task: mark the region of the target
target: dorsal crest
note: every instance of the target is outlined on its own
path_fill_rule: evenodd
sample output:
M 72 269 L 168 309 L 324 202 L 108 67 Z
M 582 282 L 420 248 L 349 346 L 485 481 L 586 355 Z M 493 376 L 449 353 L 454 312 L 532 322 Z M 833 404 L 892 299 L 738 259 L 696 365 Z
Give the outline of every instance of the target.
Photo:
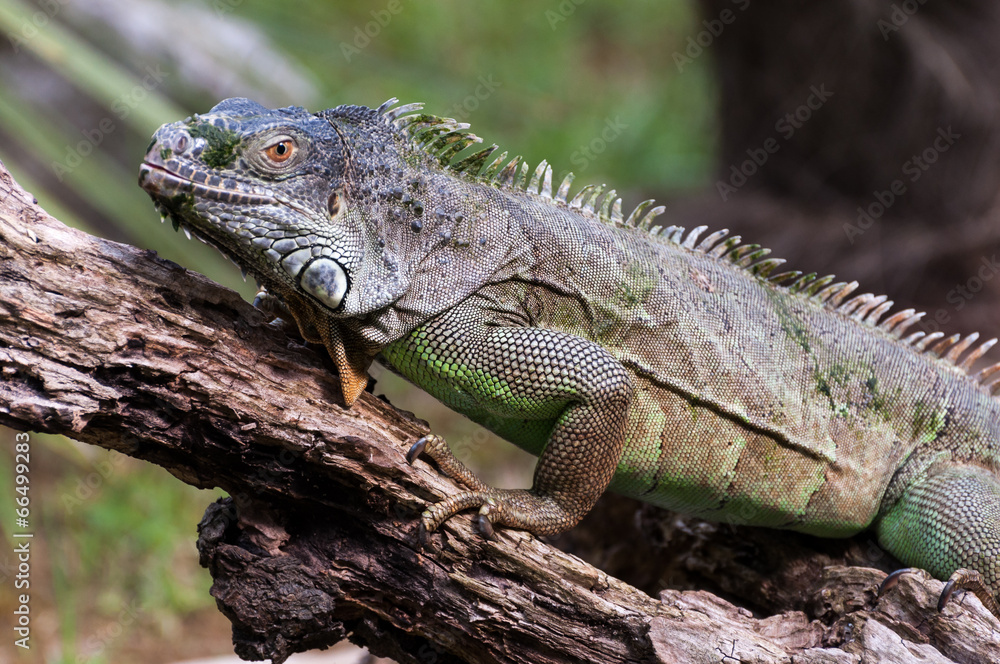
M 654 206 L 654 200 L 642 201 L 626 219 L 622 213 L 622 202 L 614 189 L 607 189 L 606 185 L 586 185 L 569 199 L 574 173 L 568 173 L 554 192 L 551 166 L 544 160 L 532 170 L 520 155 L 512 157 L 493 144 L 455 161 L 456 155 L 471 145 L 482 142 L 481 138 L 469 131 L 469 125 L 452 119 L 421 113 L 424 104 L 418 102 L 395 107 L 398 100 L 393 98 L 380 105 L 377 111 L 388 124 L 404 133 L 413 148 L 426 154 L 437 161 L 441 167 L 451 172 L 518 193 L 528 193 L 592 215 L 604 223 L 650 231 L 653 219 L 665 211 L 664 206 Z
M 853 295 L 859 284 L 855 282 L 835 282 L 835 276 L 789 271 L 773 274 L 776 268 L 786 262 L 782 259 L 769 257 L 770 250 L 755 244 L 743 244 L 740 236 L 730 236 L 728 230 L 719 230 L 702 237 L 708 227 L 700 225 L 689 232 L 678 226 L 652 226 L 652 220 L 666 210 L 651 200 L 640 202 L 627 218 L 622 215 L 622 200 L 605 185 L 585 185 L 570 199 L 573 173 L 567 174 L 553 194 L 552 168 L 544 159 L 533 171 L 520 156 L 511 157 L 494 144 L 457 159 L 459 152 L 483 140 L 469 131 L 469 125 L 452 119 L 421 113 L 424 104 L 414 103 L 397 106 L 398 100 L 392 97 L 377 109 L 384 121 L 405 135 L 413 148 L 436 160 L 444 170 L 517 193 L 527 193 L 580 212 L 612 226 L 632 228 L 648 234 L 652 238 L 714 257 L 751 273 L 761 280 L 892 336 L 915 351 L 939 359 L 968 374 L 974 365 L 998 340 L 992 338 L 977 344 L 980 334 L 946 336 L 940 332 L 906 332 L 926 314 L 910 308 L 886 315 L 894 303 L 885 296 L 868 293 Z M 995 363 L 970 376 L 982 389 L 997 398 L 1000 393 L 1000 363 Z

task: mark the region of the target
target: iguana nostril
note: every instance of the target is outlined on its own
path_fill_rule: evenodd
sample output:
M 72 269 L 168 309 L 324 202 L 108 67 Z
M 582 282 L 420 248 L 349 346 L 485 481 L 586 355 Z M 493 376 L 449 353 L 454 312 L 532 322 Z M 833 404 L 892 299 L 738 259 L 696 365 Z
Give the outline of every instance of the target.
M 188 145 L 188 139 L 186 135 L 182 135 L 175 141 L 175 151 L 178 153 L 183 153 L 187 149 Z

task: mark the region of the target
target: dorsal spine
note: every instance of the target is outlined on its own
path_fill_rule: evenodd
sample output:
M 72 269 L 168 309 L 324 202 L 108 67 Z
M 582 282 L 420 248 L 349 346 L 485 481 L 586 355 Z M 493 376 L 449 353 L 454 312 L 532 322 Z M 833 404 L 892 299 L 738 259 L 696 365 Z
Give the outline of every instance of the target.
M 520 155 L 509 158 L 506 150 L 488 161 L 500 149 L 494 144 L 456 160 L 457 155 L 471 145 L 482 142 L 481 138 L 468 131 L 469 125 L 455 120 L 421 113 L 424 104 L 416 103 L 397 106 L 398 100 L 393 97 L 378 107 L 377 112 L 387 124 L 401 132 L 412 148 L 426 154 L 451 173 L 513 192 L 531 195 L 616 227 L 632 228 L 658 241 L 672 243 L 684 249 L 709 255 L 752 273 L 763 282 L 806 298 L 828 309 L 889 334 L 918 353 L 937 358 L 968 374 L 974 365 L 998 340 L 994 337 L 974 346 L 980 335 L 976 332 L 963 337 L 957 333 L 945 339 L 942 332 L 927 333 L 919 331 L 903 335 L 926 314 L 908 308 L 885 317 L 893 303 L 887 296 L 868 293 L 850 296 L 859 287 L 857 282 L 834 282 L 834 275 L 819 276 L 795 271 L 772 274 L 785 260 L 767 257 L 770 251 L 755 244 L 742 244 L 740 236 L 730 236 L 727 229 L 716 231 L 697 242 L 708 227 L 699 226 L 688 232 L 681 226 L 652 227 L 652 221 L 666 210 L 663 206 L 655 206 L 653 200 L 641 201 L 625 219 L 622 213 L 622 202 L 614 189 L 606 190 L 606 185 L 585 185 L 569 200 L 574 173 L 567 174 L 552 196 L 552 167 L 544 160 L 532 171 Z M 970 378 L 995 398 L 1000 394 L 1000 366 L 1000 361 L 983 369 Z

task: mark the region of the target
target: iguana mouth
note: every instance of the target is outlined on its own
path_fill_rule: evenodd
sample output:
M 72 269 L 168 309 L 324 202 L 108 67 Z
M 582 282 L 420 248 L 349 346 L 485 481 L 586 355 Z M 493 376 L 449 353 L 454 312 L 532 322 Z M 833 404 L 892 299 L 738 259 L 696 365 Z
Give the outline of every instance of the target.
M 270 196 L 233 191 L 197 182 L 172 171 L 161 165 L 144 161 L 140 167 L 139 185 L 152 195 L 159 211 L 173 220 L 175 230 L 182 229 L 189 239 L 193 236 L 217 249 L 240 267 L 245 277 L 247 271 L 245 258 L 214 235 L 217 232 L 225 236 L 232 235 L 212 223 L 203 223 L 191 229 L 192 223 L 178 208 L 187 202 L 189 197 L 213 200 L 238 205 L 254 206 L 265 205 L 283 205 L 303 215 L 302 210 L 286 201 Z M 332 257 L 315 255 L 311 247 L 286 247 L 281 243 L 294 242 L 290 239 L 269 239 L 269 247 L 258 246 L 273 264 L 278 266 L 306 292 L 313 296 L 324 306 L 334 311 L 340 308 L 351 285 L 344 267 Z M 206 176 L 206 180 L 224 181 L 216 176 Z M 249 242 L 254 245 L 263 238 L 255 238 Z
M 189 240 L 195 238 L 213 247 L 241 269 L 245 280 L 249 270 L 240 262 L 240 255 L 220 239 L 215 237 L 210 224 L 201 224 L 195 225 L 180 212 L 177 208 L 193 196 L 202 196 L 215 200 L 222 200 L 221 195 L 225 190 L 197 183 L 174 172 L 159 164 L 144 161 L 140 166 L 138 183 L 153 199 L 155 208 L 161 214 L 161 221 L 171 220 L 175 231 L 183 231 Z M 246 196 L 247 201 L 258 199 L 262 202 L 269 202 L 268 198 Z M 260 275 L 254 273 L 255 279 L 260 283 Z
M 213 181 L 224 182 L 224 179 L 206 174 L 200 171 L 193 171 L 193 177 L 186 177 L 159 164 L 145 161 L 140 165 L 139 185 L 150 194 L 160 198 L 167 199 L 179 194 L 194 194 L 200 197 L 232 204 L 249 205 L 263 205 L 283 202 L 269 195 L 253 194 L 211 185 L 206 183 Z M 199 182 L 195 179 L 200 175 L 205 178 L 205 182 Z

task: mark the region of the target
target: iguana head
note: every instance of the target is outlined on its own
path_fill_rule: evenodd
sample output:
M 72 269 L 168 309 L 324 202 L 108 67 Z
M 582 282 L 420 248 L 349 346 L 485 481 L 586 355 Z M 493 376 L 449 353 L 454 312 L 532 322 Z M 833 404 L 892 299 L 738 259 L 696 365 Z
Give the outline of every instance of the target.
M 272 110 L 249 100 L 236 98 L 222 101 L 208 113 L 161 127 L 155 134 L 140 170 L 139 184 L 151 195 L 164 218 L 217 248 L 278 295 L 293 293 L 304 296 L 332 317 L 356 315 L 376 309 L 398 296 L 402 286 L 398 269 L 378 258 L 386 241 L 369 220 L 380 214 L 377 202 L 364 200 L 371 196 L 372 152 L 393 140 L 387 124 L 373 110 L 361 107 L 342 107 L 314 115 L 299 106 Z M 397 159 L 379 149 L 382 165 L 394 165 Z
M 506 208 L 520 203 L 499 199 L 503 181 L 515 181 L 517 158 L 500 172 L 506 153 L 486 167 L 486 177 L 478 176 L 496 146 L 456 160 L 462 150 L 479 139 L 454 120 L 417 113 L 421 104 L 397 106 L 394 98 L 377 108 L 342 106 L 312 114 L 299 106 L 270 110 L 248 99 L 227 99 L 205 114 L 162 126 L 155 134 L 140 169 L 139 184 L 150 194 L 164 219 L 214 246 L 285 302 L 303 331 L 320 337 L 350 384 L 344 395 L 349 404 L 365 384 L 365 368 L 382 348 L 473 293 L 491 278 L 521 270 L 531 246 L 517 240 L 519 217 Z M 513 193 L 525 197 L 523 177 Z

